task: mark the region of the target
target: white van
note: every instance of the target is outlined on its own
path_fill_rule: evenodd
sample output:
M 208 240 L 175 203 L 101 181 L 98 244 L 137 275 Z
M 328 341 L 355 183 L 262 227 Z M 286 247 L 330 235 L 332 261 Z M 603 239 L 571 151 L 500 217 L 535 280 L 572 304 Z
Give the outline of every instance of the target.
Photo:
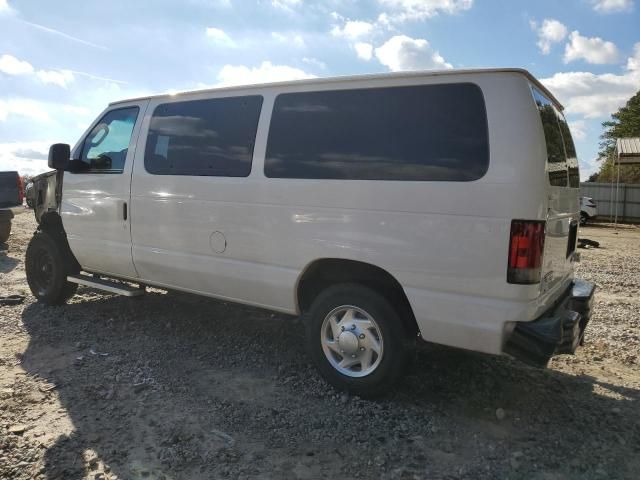
M 27 250 L 27 278 L 34 295 L 45 304 L 60 304 L 73 295 L 78 283 L 129 295 L 142 293 L 146 285 L 198 294 L 305 317 L 309 353 L 325 378 L 335 386 L 365 396 L 383 392 L 402 372 L 407 350 L 417 339 L 492 354 L 506 354 L 543 367 L 555 353 L 573 353 L 583 337 L 592 302 L 594 286 L 574 279 L 575 247 L 580 212 L 578 161 L 561 105 L 546 88 L 523 69 L 503 69 L 408 73 L 309 80 L 154 96 L 111 103 L 72 150 L 60 143 L 51 147 L 49 165 L 57 170 L 36 209 L 41 224 Z

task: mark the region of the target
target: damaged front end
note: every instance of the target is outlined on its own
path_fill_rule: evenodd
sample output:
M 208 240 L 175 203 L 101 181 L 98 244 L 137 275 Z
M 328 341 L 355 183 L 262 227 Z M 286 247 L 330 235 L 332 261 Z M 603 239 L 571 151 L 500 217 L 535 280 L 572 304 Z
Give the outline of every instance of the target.
M 36 220 L 39 224 L 42 218 L 46 213 L 53 212 L 58 212 L 62 196 L 62 181 L 63 171 L 59 170 L 54 170 L 39 175 L 32 178 L 33 187 L 29 194 L 32 196 L 33 207 Z

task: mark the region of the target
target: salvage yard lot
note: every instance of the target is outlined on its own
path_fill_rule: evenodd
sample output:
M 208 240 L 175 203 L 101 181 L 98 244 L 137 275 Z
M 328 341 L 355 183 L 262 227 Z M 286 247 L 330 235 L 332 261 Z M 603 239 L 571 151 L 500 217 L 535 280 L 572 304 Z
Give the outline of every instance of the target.
M 301 321 L 265 311 L 188 295 L 154 290 L 140 299 L 128 299 L 81 287 L 68 306 L 47 308 L 34 302 L 26 284 L 23 261 L 26 247 L 36 225 L 30 212 L 14 218 L 14 232 L 0 257 L 0 295 L 25 294 L 23 305 L 0 307 L 0 479 L 258 478 L 525 478 L 529 479 L 640 478 L 640 228 L 625 226 L 616 231 L 600 226 L 582 228 L 581 236 L 600 241 L 603 248 L 583 250 L 578 275 L 597 284 L 595 313 L 588 329 L 585 346 L 574 356 L 556 357 L 547 370 L 537 370 L 511 360 L 434 346 L 422 347 L 414 356 L 407 375 L 395 391 L 381 401 L 367 401 L 335 392 L 321 380 L 305 354 Z

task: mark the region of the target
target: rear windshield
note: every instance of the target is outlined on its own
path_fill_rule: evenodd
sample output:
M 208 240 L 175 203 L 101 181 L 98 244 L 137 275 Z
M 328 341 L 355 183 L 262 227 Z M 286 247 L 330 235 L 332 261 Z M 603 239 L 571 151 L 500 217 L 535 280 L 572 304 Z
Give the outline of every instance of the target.
M 568 125 L 564 116 L 553 104 L 550 100 L 537 89 L 532 87 L 533 96 L 538 108 L 544 131 L 547 154 L 547 169 L 549 177 L 549 181 L 552 186 L 579 188 L 579 167 L 574 143 Z

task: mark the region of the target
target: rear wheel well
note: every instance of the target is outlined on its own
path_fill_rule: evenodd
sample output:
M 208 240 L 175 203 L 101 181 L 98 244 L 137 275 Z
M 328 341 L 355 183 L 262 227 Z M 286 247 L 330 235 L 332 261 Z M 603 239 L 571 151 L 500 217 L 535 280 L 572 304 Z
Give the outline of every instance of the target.
M 418 334 L 419 330 L 409 301 L 400 283 L 386 270 L 368 263 L 343 259 L 321 259 L 315 261 L 306 268 L 298 283 L 297 292 L 297 304 L 301 313 L 308 311 L 315 298 L 325 289 L 333 285 L 341 283 L 355 283 L 366 286 L 384 296 L 397 310 L 399 315 L 403 320 L 407 333 L 413 336 Z

